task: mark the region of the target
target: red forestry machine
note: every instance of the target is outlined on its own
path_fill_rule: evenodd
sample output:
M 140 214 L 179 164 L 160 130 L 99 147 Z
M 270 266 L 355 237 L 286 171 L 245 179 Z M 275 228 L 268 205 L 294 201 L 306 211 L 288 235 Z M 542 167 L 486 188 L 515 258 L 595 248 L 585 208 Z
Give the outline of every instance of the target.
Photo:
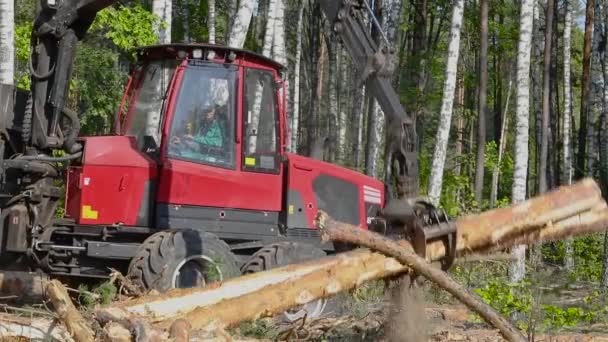
M 111 0 L 41 0 L 31 37 L 30 92 L 7 85 L 0 86 L 0 174 L 0 216 L 0 269 L 34 270 L 56 277 L 105 278 L 114 267 L 145 289 L 203 286 L 211 281 L 259 271 L 346 250 L 353 247 L 321 242 L 313 221 L 318 210 L 323 210 L 339 221 L 410 239 L 421 254 L 429 240 L 441 239 L 453 252 L 454 230 L 443 213 L 424 201 L 413 199 L 418 187 L 417 160 L 414 128 L 389 81 L 393 50 L 386 38 L 378 45 L 374 42 L 363 19 L 365 14 L 380 28 L 365 0 L 322 0 L 319 4 L 352 58 L 355 67 L 389 119 L 390 137 L 388 170 L 395 181 L 390 186 L 356 172 L 324 162 L 286 152 L 287 122 L 283 67 L 272 60 L 247 51 L 209 44 L 171 44 L 140 48 L 116 116 L 113 136 L 79 137 L 79 115 L 66 107 L 76 47 L 100 11 L 116 2 Z M 324 302 L 316 302 L 306 309 L 311 317 L 323 312 Z M 57 220 L 54 216 L 63 197 L 65 201 L 65 217 Z M 454 256 L 451 252 L 443 266 L 449 267 Z

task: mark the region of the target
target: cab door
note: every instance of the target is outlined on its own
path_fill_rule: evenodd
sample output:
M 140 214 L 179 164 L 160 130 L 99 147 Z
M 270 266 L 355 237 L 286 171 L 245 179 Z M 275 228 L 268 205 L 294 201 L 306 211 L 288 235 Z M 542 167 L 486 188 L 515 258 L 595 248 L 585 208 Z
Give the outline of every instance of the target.
M 252 73 L 245 68 L 232 65 L 200 62 L 187 65 L 183 70 L 170 107 L 164 142 L 159 191 L 157 198 L 157 221 L 160 228 L 201 228 L 227 238 L 253 238 L 260 235 L 278 235 L 277 228 L 282 204 L 283 167 L 280 162 L 281 142 L 278 130 L 279 116 L 275 77 L 276 73 L 272 70 L 258 70 Z M 198 120 L 205 120 L 199 113 L 200 109 L 209 106 L 210 100 L 215 105 L 217 118 L 221 123 L 223 142 L 221 146 L 222 153 L 209 155 L 208 151 L 195 151 L 182 149 L 172 143 L 176 138 L 195 134 L 200 131 Z M 215 102 L 219 96 L 220 104 Z

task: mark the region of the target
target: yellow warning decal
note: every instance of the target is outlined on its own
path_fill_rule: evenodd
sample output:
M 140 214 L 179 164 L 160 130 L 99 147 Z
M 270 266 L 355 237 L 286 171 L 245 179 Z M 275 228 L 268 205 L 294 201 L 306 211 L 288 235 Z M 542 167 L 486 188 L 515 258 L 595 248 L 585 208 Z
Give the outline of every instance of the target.
M 252 157 L 246 157 L 245 160 L 245 165 L 250 166 L 255 166 L 256 164 L 256 159 Z
M 98 211 L 93 210 L 91 206 L 89 205 L 84 205 L 82 208 L 82 215 L 81 215 L 83 219 L 90 219 L 94 220 L 98 219 Z
M 293 205 L 289 205 L 288 212 L 291 216 L 292 215 L 294 214 L 294 207 Z

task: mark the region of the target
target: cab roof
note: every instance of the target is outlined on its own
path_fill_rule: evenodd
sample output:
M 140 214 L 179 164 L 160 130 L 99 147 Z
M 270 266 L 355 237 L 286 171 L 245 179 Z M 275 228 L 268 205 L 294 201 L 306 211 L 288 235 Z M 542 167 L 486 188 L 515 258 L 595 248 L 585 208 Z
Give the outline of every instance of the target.
M 207 52 L 211 50 L 215 52 L 218 55 L 223 55 L 228 56 L 232 52 L 236 54 L 236 59 L 248 57 L 259 60 L 263 63 L 273 67 L 279 70 L 285 69 L 285 66 L 272 59 L 257 53 L 242 49 L 234 48 L 222 45 L 218 45 L 205 43 L 175 43 L 171 44 L 162 44 L 146 46 L 138 48 L 134 51 L 140 56 L 146 55 L 154 52 L 173 53 L 178 53 L 178 51 L 186 51 L 191 54 L 193 49 L 203 49 L 203 56 L 207 56 Z

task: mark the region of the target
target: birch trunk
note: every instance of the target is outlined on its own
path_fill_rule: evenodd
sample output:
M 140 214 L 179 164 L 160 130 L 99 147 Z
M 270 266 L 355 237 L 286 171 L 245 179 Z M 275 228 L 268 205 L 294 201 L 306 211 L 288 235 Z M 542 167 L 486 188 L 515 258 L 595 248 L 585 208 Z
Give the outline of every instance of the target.
M 475 182 L 475 199 L 479 206 L 482 207 L 485 166 L 484 168 L 485 155 L 486 133 L 487 92 L 488 72 L 487 60 L 488 38 L 488 24 L 489 0 L 481 0 L 480 3 L 481 10 L 480 17 L 481 28 L 480 33 L 480 53 L 479 76 L 479 111 L 477 142 L 477 156 Z
M 172 0 L 153 0 L 152 5 L 153 13 L 160 18 L 161 25 L 157 25 L 156 31 L 158 35 L 158 42 L 161 44 L 166 44 L 171 43 L 171 34 L 172 12 Z
M 437 205 L 440 201 L 444 168 L 450 131 L 455 89 L 456 83 L 460 43 L 460 35 L 462 24 L 464 8 L 464 0 L 458 0 L 454 2 L 447 59 L 446 68 L 446 76 L 444 84 L 442 104 L 438 131 L 436 137 L 435 146 L 429 183 L 429 196 L 432 202 Z
M 380 160 L 380 154 L 384 129 L 384 114 L 377 102 L 372 96 L 370 98 L 367 127 L 367 136 L 366 163 L 365 167 L 367 176 L 378 178 L 379 177 L 378 170 L 378 160 Z
M 270 0 L 268 8 L 268 17 L 265 34 L 263 50 L 262 54 L 268 58 L 272 58 L 276 18 L 277 13 L 280 11 L 278 2 L 283 2 L 280 0 Z M 253 154 L 256 150 L 257 142 L 257 135 L 253 132 L 258 132 L 261 109 L 261 102 L 262 98 L 261 94 L 263 90 L 261 85 L 257 86 L 250 124 L 248 128 L 250 131 L 248 135 L 249 136 L 248 145 L 248 152 Z
M 298 144 L 299 123 L 300 103 L 300 73 L 302 49 L 302 35 L 303 23 L 304 3 L 301 3 L 298 12 L 298 19 L 296 37 L 296 48 L 295 61 L 294 74 L 293 97 L 293 104 L 291 128 L 291 151 L 295 153 L 297 152 Z
M 564 42 L 564 105 L 563 130 L 562 134 L 563 142 L 563 161 L 564 165 L 563 184 L 570 185 L 572 182 L 572 161 L 571 157 L 572 153 L 571 138 L 571 119 L 572 111 L 571 88 L 571 39 L 572 17 L 572 6 L 569 1 L 566 1 L 565 8 L 565 18 L 563 38 Z M 572 243 L 571 239 L 565 240 L 565 266 L 567 270 L 572 270 L 574 266 Z
M 498 193 L 498 188 L 500 171 L 500 167 L 502 163 L 502 160 L 506 146 L 506 139 L 507 141 L 506 133 L 508 130 L 508 112 L 513 81 L 510 76 L 505 107 L 501 123 L 501 127 L 499 141 L 498 160 L 492 171 L 492 179 L 490 199 L 490 207 L 493 208 L 496 206 Z
M 347 122 L 347 112 L 349 111 L 348 104 L 350 99 L 346 99 L 349 93 L 348 89 L 350 84 L 348 81 L 348 59 L 346 49 L 341 49 L 341 60 L 338 64 L 338 67 L 341 71 L 341 82 L 339 85 L 342 90 L 341 92 L 339 91 L 341 103 L 338 115 L 338 137 L 336 149 L 336 159 L 339 163 L 344 164 L 346 160 L 346 135 L 348 123 Z
M 526 196 L 526 189 L 528 162 L 529 100 L 530 80 L 529 78 L 531 45 L 533 18 L 534 0 L 522 0 L 521 4 L 520 31 L 520 35 L 518 45 L 517 68 L 517 82 L 516 117 L 515 158 L 514 175 L 512 193 L 512 199 L 515 204 L 524 201 Z M 510 267 L 510 280 L 516 282 L 522 280 L 525 274 L 525 246 L 521 245 L 512 248 L 512 254 L 515 260 Z
M 249 27 L 252 17 L 253 10 L 254 4 L 254 0 L 241 0 L 230 30 L 230 35 L 228 39 L 228 46 L 235 48 L 243 48 Z
M 542 194 L 548 190 L 547 177 L 548 147 L 550 130 L 549 132 L 550 108 L 550 88 L 551 52 L 553 20 L 554 10 L 553 12 L 554 0 L 547 0 L 547 9 L 545 15 L 545 35 L 543 73 L 543 93 L 542 116 L 541 146 L 539 176 L 539 193 Z
M 14 83 L 15 54 L 14 45 L 14 0 L 0 0 L 0 83 L 13 85 Z
M 362 152 L 363 152 L 363 136 L 365 117 L 365 110 L 366 96 L 365 85 L 360 90 L 356 90 L 356 98 L 354 102 L 354 114 L 356 122 L 356 129 L 354 134 L 353 151 L 355 159 L 354 164 L 356 168 L 360 168 L 362 163 L 361 162 L 364 156 Z
M 285 41 L 285 0 L 276 0 L 276 9 L 274 21 L 272 47 L 272 58 L 284 66 L 288 71 L 288 64 Z M 286 87 L 279 90 L 281 98 L 289 99 L 289 77 L 284 78 Z
M 225 35 L 224 39 L 225 43 L 229 45 L 229 40 L 231 36 L 231 34 L 235 21 L 237 13 L 237 9 L 238 1 L 236 0 L 228 0 L 227 3 L 228 7 L 226 24 Z
M 208 28 L 208 40 L 210 44 L 215 44 L 216 40 L 215 27 L 215 19 L 216 15 L 215 4 L 215 0 L 208 0 L 208 16 L 207 20 Z
M 329 146 L 329 156 L 328 161 L 335 162 L 336 152 L 336 145 L 338 138 L 338 127 L 339 123 L 337 89 L 337 83 L 338 79 L 336 76 L 338 71 L 337 64 L 337 55 L 338 45 L 336 42 L 336 35 L 327 33 L 326 35 L 327 39 L 326 43 L 328 48 L 328 84 L 329 82 L 328 89 L 329 105 L 328 112 L 328 128 L 330 145 Z

